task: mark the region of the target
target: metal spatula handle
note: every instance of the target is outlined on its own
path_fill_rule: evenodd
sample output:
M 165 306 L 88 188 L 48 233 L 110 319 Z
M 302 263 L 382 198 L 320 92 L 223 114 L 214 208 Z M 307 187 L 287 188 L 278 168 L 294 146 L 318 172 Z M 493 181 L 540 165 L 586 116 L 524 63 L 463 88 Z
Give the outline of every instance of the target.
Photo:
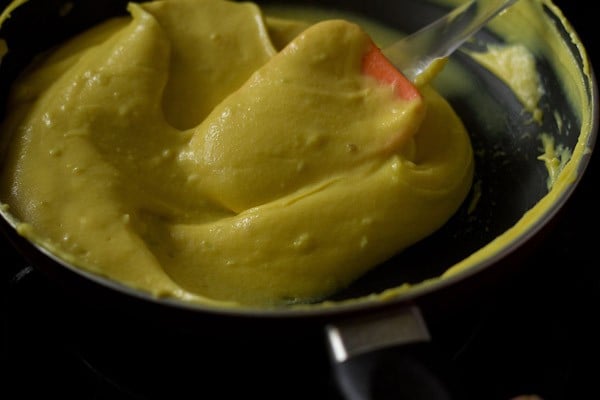
M 441 18 L 383 50 L 384 55 L 409 79 L 414 82 L 417 77 L 428 68 L 431 63 L 437 59 L 448 56 L 498 14 L 518 0 L 473 0 L 458 7 Z

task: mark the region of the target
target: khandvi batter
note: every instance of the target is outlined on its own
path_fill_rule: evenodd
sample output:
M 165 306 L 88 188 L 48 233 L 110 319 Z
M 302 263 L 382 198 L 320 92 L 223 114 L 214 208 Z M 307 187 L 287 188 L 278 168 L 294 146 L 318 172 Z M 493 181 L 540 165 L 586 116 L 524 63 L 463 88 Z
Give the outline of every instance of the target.
M 111 20 L 80 35 L 37 62 L 14 84 L 9 102 L 9 114 L 1 129 L 11 136 L 1 178 L 1 199 L 21 222 L 19 231 L 77 266 L 157 296 L 193 301 L 256 306 L 272 306 L 322 300 L 390 257 L 434 232 L 454 214 L 470 190 L 473 171 L 473 153 L 467 131 L 446 101 L 424 82 L 417 89 L 385 65 L 368 35 L 358 25 L 342 20 L 329 20 L 308 26 L 298 21 L 265 18 L 257 5 L 219 0 L 171 0 L 128 5 L 130 16 Z

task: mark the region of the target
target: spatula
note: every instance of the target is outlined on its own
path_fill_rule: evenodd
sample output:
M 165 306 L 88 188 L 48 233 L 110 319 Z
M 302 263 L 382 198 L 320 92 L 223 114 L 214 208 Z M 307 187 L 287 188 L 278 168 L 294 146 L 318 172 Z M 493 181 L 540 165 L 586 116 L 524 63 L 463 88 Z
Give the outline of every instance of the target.
M 439 19 L 382 50 L 383 55 L 411 82 L 415 82 L 418 76 L 424 72 L 435 60 L 449 56 L 462 44 L 483 27 L 493 18 L 518 0 L 472 0 L 458 7 Z

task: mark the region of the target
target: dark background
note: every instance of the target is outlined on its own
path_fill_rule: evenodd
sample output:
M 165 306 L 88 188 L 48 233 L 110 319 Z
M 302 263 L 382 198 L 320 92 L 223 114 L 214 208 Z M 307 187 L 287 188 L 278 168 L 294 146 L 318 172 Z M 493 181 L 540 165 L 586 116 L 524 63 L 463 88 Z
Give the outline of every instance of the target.
M 197 398 L 230 398 L 241 389 L 245 397 L 339 399 L 331 379 L 323 343 L 298 344 L 291 349 L 257 341 L 220 343 L 168 334 L 127 329 L 104 329 L 105 324 L 118 324 L 124 321 L 105 321 L 99 316 L 73 305 L 74 300 L 18 257 L 2 238 L 0 242 L 0 257 L 3 294 L 0 315 L 2 322 L 2 345 L 0 356 L 0 399 L 23 399 L 39 395 L 66 399 L 150 399 L 183 397 L 186 392 Z M 600 330 L 596 321 L 600 313 L 600 270 L 596 250 L 600 247 L 596 230 L 599 225 L 598 196 L 594 187 L 598 178 L 598 155 L 594 153 L 580 184 L 539 250 L 528 258 L 525 267 L 503 284 L 502 290 L 465 306 L 454 315 L 431 326 L 433 341 L 424 354 L 454 399 L 510 399 L 519 395 L 535 394 L 546 400 L 600 398 L 599 384 Z M 555 0 L 587 48 L 593 66 L 600 65 L 597 46 L 592 36 L 599 24 L 596 16 L 583 1 Z M 215 396 L 202 396 L 207 391 L 214 391 Z

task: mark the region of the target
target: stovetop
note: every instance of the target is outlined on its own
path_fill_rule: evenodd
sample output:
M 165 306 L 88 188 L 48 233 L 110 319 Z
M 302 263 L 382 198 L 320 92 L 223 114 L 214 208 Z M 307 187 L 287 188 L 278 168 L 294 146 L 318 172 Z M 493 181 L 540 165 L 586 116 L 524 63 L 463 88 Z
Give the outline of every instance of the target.
M 0 399 L 51 398 L 93 400 L 200 398 L 237 398 L 241 396 L 265 399 L 341 399 L 333 379 L 323 335 L 292 342 L 271 337 L 250 340 L 240 331 L 238 339 L 196 336 L 163 328 L 149 331 L 102 310 L 89 311 L 88 306 L 59 288 L 41 272 L 30 266 L 1 238 L 0 244 L 2 287 L 2 347 L 0 358 Z M 453 399 L 509 400 L 522 395 L 536 395 L 545 400 L 561 399 L 600 398 L 597 380 L 600 375 L 600 329 L 595 321 L 600 313 L 600 270 L 597 259 L 597 235 L 590 234 L 599 223 L 598 197 L 593 187 L 598 177 L 598 155 L 594 155 L 580 185 L 564 208 L 559 220 L 540 247 L 504 286 L 501 292 L 464 306 L 449 318 L 434 322 L 430 327 L 432 339 L 421 351 L 422 357 L 443 383 Z M 582 37 L 585 45 L 591 46 L 591 15 L 578 12 L 583 5 L 556 1 Z

